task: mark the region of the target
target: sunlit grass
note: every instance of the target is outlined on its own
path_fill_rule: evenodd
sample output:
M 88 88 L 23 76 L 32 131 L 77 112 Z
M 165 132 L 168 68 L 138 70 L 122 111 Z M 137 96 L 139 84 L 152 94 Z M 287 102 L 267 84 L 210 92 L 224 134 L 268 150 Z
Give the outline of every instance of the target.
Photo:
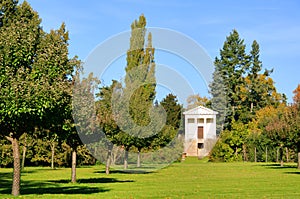
M 205 161 L 200 161 L 195 158 L 189 158 L 181 163 L 175 163 L 163 169 L 152 172 L 144 173 L 125 173 L 114 169 L 109 176 L 105 174 L 103 165 L 90 167 L 78 168 L 77 175 L 78 183 L 73 184 L 69 183 L 71 170 L 68 168 L 59 168 L 54 170 L 38 167 L 26 168 L 22 175 L 22 186 L 20 198 L 127 198 L 233 198 L 300 198 L 300 171 L 297 170 L 295 164 L 289 164 L 281 169 L 277 164 L 255 163 L 209 163 Z M 0 198 L 12 198 L 10 194 L 12 169 L 6 169 L 0 168 Z

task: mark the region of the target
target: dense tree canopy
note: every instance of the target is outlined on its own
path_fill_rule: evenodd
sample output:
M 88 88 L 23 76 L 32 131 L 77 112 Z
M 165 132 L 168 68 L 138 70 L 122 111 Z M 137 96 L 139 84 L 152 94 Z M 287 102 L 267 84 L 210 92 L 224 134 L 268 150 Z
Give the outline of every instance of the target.
M 6 137 L 12 143 L 14 160 L 14 173 L 12 195 L 19 195 L 20 177 L 19 139 L 23 133 L 33 133 L 35 127 L 44 127 L 48 128 L 58 122 L 62 122 L 57 119 L 70 99 L 70 83 L 68 78 L 72 73 L 75 62 L 68 58 L 68 43 L 69 37 L 64 24 L 57 30 L 52 30 L 48 33 L 44 32 L 41 26 L 41 20 L 38 15 L 30 6 L 26 1 L 19 5 L 14 0 L 1 1 L 0 8 L 1 21 L 0 26 L 0 121 L 1 135 Z
M 245 143 L 248 138 L 242 131 L 236 129 L 239 125 L 243 128 L 248 128 L 249 124 L 257 117 L 256 112 L 266 107 L 273 106 L 276 108 L 280 104 L 285 102 L 284 96 L 278 93 L 274 85 L 274 82 L 270 76 L 273 70 L 267 70 L 263 71 L 263 66 L 260 57 L 260 51 L 258 41 L 253 41 L 250 53 L 246 53 L 246 46 L 236 30 L 233 30 L 227 38 L 220 52 L 220 58 L 217 57 L 215 61 L 215 70 L 213 76 L 213 80 L 210 84 L 210 92 L 212 96 L 211 103 L 212 108 L 220 113 L 217 117 L 217 132 L 221 134 L 221 138 L 216 146 L 220 149 L 215 149 L 212 154 L 216 160 L 219 152 L 226 148 L 228 154 L 227 157 L 232 157 L 240 152 L 243 152 L 244 160 L 247 159 L 245 150 L 246 145 L 238 143 Z M 234 137 L 239 137 L 240 139 L 234 141 Z M 224 134 L 227 134 L 222 136 L 222 130 L 225 130 Z M 230 142 L 228 142 L 228 137 L 230 137 Z

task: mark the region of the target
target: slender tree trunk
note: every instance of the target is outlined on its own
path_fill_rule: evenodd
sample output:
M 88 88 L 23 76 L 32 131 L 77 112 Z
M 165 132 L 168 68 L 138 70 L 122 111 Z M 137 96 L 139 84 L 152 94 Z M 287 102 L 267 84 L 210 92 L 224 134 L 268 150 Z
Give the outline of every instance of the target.
M 288 164 L 289 160 L 289 151 L 287 147 L 286 148 L 286 161 Z
M 17 138 L 6 137 L 10 142 L 11 140 L 13 152 L 14 165 L 13 170 L 13 177 L 12 190 L 11 194 L 14 196 L 16 196 L 20 195 L 20 189 L 21 173 L 20 156 L 19 143 Z
M 112 152 L 113 145 L 111 144 L 109 144 L 108 149 L 107 157 L 106 162 L 106 171 L 105 169 L 107 176 L 110 172 L 110 166 L 111 162 Z
M 235 155 L 237 158 L 238 154 L 238 149 L 239 148 L 235 147 Z
M 24 170 L 26 157 L 27 147 L 25 144 L 23 147 L 22 161 L 21 165 L 21 169 Z
M 276 152 L 276 161 L 278 164 L 279 160 L 279 147 Z
M 28 136 L 25 135 L 24 139 L 23 152 L 22 157 L 21 170 L 23 170 L 25 166 L 26 155 L 27 149 L 27 141 L 26 137 Z
M 268 162 L 268 151 L 266 146 L 266 157 L 265 162 Z
M 247 155 L 246 146 L 247 145 L 243 144 L 243 157 L 244 161 L 247 161 Z
M 284 163 L 282 158 L 281 157 L 280 166 L 283 167 L 284 165 Z
M 137 157 L 137 166 L 138 168 L 141 167 L 141 163 L 140 160 L 141 162 L 140 154 L 140 150 L 138 150 Z
M 72 183 L 76 183 L 76 150 L 73 149 L 72 154 L 72 162 L 71 177 L 71 181 Z
M 124 169 L 127 169 L 128 167 L 128 151 L 129 150 L 125 149 L 124 160 Z
M 51 145 L 51 169 L 54 169 L 54 162 L 55 148 L 55 143 L 54 141 Z
M 300 169 L 300 152 L 299 150 L 297 154 L 298 154 L 297 168 L 298 169 Z
M 254 161 L 256 164 L 257 160 L 257 150 L 255 146 L 254 151 Z
M 282 145 L 279 152 L 280 152 L 280 166 L 283 167 L 283 150 Z
M 297 169 L 300 169 L 300 143 L 298 143 L 297 146 L 297 159 L 298 157 L 297 164 Z

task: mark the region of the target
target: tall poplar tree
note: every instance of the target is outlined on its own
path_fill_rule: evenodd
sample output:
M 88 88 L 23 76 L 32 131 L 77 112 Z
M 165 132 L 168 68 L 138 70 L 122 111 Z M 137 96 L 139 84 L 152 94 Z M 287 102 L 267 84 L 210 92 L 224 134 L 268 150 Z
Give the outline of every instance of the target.
M 149 111 L 153 105 L 153 101 L 155 97 L 155 72 L 154 53 L 154 49 L 152 46 L 152 36 L 150 32 L 148 35 L 148 41 L 145 46 L 146 23 L 146 19 L 142 14 L 138 20 L 134 21 L 131 26 L 131 30 L 130 47 L 127 53 L 127 61 L 125 83 L 125 93 L 129 93 L 132 94 L 129 99 L 129 111 L 135 123 L 139 125 L 144 126 L 150 122 Z
M 127 52 L 127 64 L 125 69 L 126 73 L 125 80 L 125 85 L 121 88 L 122 92 L 116 92 L 113 94 L 112 105 L 113 114 L 121 131 L 119 142 L 120 140 L 125 150 L 124 164 L 124 168 L 127 169 L 128 151 L 133 147 L 138 148 L 138 155 L 141 148 L 147 147 L 147 142 L 140 139 L 145 139 L 155 133 L 156 126 L 151 125 L 156 123 L 151 116 L 153 112 L 153 103 L 155 96 L 155 89 L 156 85 L 155 74 L 154 49 L 152 46 L 152 36 L 150 32 L 147 36 L 146 33 L 146 18 L 142 15 L 132 23 L 131 28 L 130 46 Z
M 146 34 L 146 18 L 142 14 L 137 21 L 136 19 L 132 24 L 131 29 L 130 47 L 127 53 L 127 65 L 125 69 L 126 73 L 125 80 L 125 87 L 124 89 L 125 93 L 132 94 L 129 98 L 129 113 L 135 124 L 137 128 L 133 128 L 129 131 L 137 131 L 133 133 L 135 135 L 133 145 L 137 144 L 138 161 L 137 166 L 139 166 L 141 148 L 147 147 L 147 142 L 142 138 L 150 136 L 152 132 L 143 132 L 144 127 L 150 124 L 151 120 L 150 116 L 150 112 L 153 106 L 153 102 L 156 94 L 155 90 L 156 86 L 155 72 L 154 53 L 154 49 L 152 46 L 152 35 L 150 32 L 147 37 L 147 43 L 145 42 Z M 150 131 L 153 129 L 149 129 Z

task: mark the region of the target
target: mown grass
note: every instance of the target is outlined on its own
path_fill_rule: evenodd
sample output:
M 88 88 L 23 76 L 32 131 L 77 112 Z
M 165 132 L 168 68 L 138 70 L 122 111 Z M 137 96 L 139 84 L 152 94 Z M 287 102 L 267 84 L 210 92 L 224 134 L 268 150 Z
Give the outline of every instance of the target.
M 195 198 L 300 198 L 300 171 L 297 170 L 295 164 L 290 164 L 281 168 L 278 164 L 254 163 L 210 163 L 193 158 L 189 158 L 180 163 L 175 163 L 166 168 L 157 171 L 146 173 L 126 173 L 115 170 L 109 175 L 104 174 L 104 166 L 97 166 L 81 168 L 77 169 L 77 175 L 78 183 L 73 184 L 69 183 L 70 175 L 70 168 L 61 168 L 54 170 L 38 167 L 26 168 L 22 175 L 22 186 L 20 198 L 123 198 L 182 198 L 186 199 Z M 10 194 L 12 169 L 6 169 L 0 168 L 0 198 L 13 198 Z

